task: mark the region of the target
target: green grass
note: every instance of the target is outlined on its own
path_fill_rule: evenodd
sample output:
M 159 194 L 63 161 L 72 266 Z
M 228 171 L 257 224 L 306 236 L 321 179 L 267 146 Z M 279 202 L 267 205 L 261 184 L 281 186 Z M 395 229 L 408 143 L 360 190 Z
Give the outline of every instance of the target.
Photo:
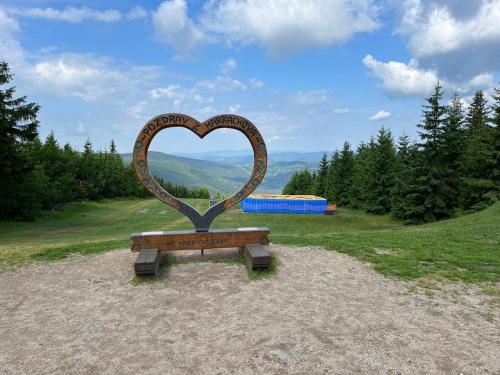
M 336 215 L 329 216 L 315 215 L 251 214 L 240 213 L 239 209 L 233 209 L 219 216 L 213 224 L 214 228 L 253 226 L 268 226 L 271 230 L 271 241 L 295 246 L 316 245 L 351 255 L 373 264 L 376 270 L 386 275 L 409 279 L 428 277 L 471 282 L 500 281 L 500 202 L 484 211 L 450 220 L 419 226 L 405 226 L 387 216 L 370 215 L 358 210 L 340 209 Z M 85 202 L 69 204 L 63 211 L 47 213 L 34 223 L 0 222 L 0 264 L 9 266 L 34 260 L 48 260 L 64 258 L 69 253 L 89 254 L 130 246 L 129 235 L 139 231 L 184 229 L 193 227 L 189 220 L 176 211 L 154 199 L 116 199 L 97 202 Z M 204 200 L 189 200 L 190 204 L 201 210 L 205 210 L 209 203 Z

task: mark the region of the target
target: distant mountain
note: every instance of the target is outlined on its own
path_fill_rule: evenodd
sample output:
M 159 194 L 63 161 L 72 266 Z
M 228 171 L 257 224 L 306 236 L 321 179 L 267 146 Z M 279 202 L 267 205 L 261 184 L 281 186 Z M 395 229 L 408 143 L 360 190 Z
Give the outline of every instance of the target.
M 219 151 L 214 151 L 198 153 L 174 153 L 175 156 L 178 156 L 196 159 L 223 162 L 251 162 L 253 159 L 253 155 L 251 154 L 251 150 L 217 150 Z M 313 152 L 304 152 L 282 151 L 270 151 L 268 154 L 268 158 L 270 162 L 304 162 L 317 164 L 324 153 L 319 151 Z
M 189 154 L 201 157 L 199 158 L 170 155 L 160 152 L 149 151 L 148 160 L 150 172 L 154 175 L 161 177 L 175 184 L 180 184 L 190 187 L 206 187 L 211 191 L 225 193 L 231 193 L 236 191 L 249 179 L 253 166 L 253 156 L 234 153 L 233 155 L 208 153 L 198 154 Z M 299 153 L 281 153 L 279 157 L 275 158 L 269 155 L 268 167 L 264 181 L 259 187 L 257 192 L 266 193 L 280 193 L 294 172 L 305 169 L 315 169 L 322 154 L 313 161 L 309 161 L 313 156 Z M 121 154 L 125 163 L 131 163 L 132 154 Z M 303 160 L 278 160 L 292 158 L 294 154 L 301 155 Z

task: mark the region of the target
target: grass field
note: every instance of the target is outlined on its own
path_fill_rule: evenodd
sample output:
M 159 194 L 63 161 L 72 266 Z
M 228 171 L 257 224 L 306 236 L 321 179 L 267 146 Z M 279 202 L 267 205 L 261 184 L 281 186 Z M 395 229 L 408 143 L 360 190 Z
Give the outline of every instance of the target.
M 500 281 L 500 202 L 484 211 L 451 220 L 414 227 L 405 226 L 387 216 L 369 215 L 357 210 L 341 209 L 334 216 L 266 214 L 243 214 L 237 208 L 218 216 L 212 228 L 254 226 L 266 226 L 270 228 L 272 242 L 293 245 L 317 245 L 354 256 L 373 264 L 376 270 L 386 275 L 412 279 L 428 276 L 468 282 L 491 281 Z M 129 235 L 133 232 L 155 230 L 187 229 L 192 227 L 188 219 L 155 199 L 117 199 L 98 202 L 85 202 L 70 204 L 63 211 L 47 213 L 34 223 L 0 222 L 0 265 L 7 266 L 34 260 L 46 260 L 62 258 L 73 252 L 88 254 L 130 246 Z M 204 200 L 189 200 L 190 204 L 200 210 L 206 209 L 209 203 Z

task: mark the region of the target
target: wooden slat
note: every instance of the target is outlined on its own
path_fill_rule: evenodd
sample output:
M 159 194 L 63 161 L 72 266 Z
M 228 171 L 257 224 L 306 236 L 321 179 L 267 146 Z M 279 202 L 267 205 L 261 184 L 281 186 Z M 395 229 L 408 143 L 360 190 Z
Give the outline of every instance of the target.
M 193 230 L 177 231 L 142 232 L 132 234 L 131 239 L 133 242 L 132 251 L 140 251 L 141 249 L 154 248 L 160 251 L 193 250 L 201 249 L 224 248 L 241 247 L 250 244 L 256 244 L 267 245 L 269 242 L 268 236 L 270 232 L 268 228 L 263 227 L 259 228 L 245 228 L 225 229 L 211 230 L 207 232 L 197 232 Z

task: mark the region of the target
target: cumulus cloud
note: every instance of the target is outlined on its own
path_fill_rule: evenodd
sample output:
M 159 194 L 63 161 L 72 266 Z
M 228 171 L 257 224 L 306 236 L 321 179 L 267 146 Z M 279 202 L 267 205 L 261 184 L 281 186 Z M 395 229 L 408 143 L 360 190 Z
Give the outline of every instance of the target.
M 311 48 L 324 47 L 345 42 L 357 33 L 374 31 L 381 26 L 378 17 L 379 9 L 372 0 L 317 0 L 313 1 L 291 0 L 215 0 L 207 1 L 202 10 L 198 20 L 191 19 L 188 14 L 187 4 L 186 0 L 168 0 L 163 2 L 153 14 L 153 21 L 158 38 L 174 46 L 179 56 L 190 56 L 196 47 L 214 38 L 222 38 L 231 44 L 253 44 L 263 46 L 272 57 L 279 58 L 299 53 Z
M 486 88 L 492 85 L 493 81 L 493 77 L 492 74 L 488 73 L 483 73 L 475 76 L 469 81 L 468 85 L 469 87 L 479 89 Z
M 19 62 L 23 59 L 24 53 L 19 43 L 15 37 L 15 33 L 19 31 L 19 23 L 13 18 L 9 17 L 7 13 L 0 9 L 0 58 L 4 58 L 8 55 L 10 64 L 15 64 Z
M 228 108 L 228 112 L 232 114 L 235 114 L 239 112 L 241 108 L 241 105 L 237 103 L 233 105 L 230 105 Z
M 142 7 L 138 5 L 134 7 L 126 14 L 126 18 L 129 20 L 134 20 L 138 19 L 145 18 L 148 16 L 148 12 Z
M 236 69 L 237 65 L 237 63 L 235 59 L 233 58 L 231 58 L 227 60 L 220 65 L 220 72 L 223 74 L 227 75 L 231 73 L 232 71 Z
M 226 91 L 224 92 L 233 91 L 247 91 L 247 85 L 238 80 L 228 76 L 221 75 L 213 79 L 208 79 L 197 82 L 197 87 L 212 91 Z
M 378 61 L 371 55 L 366 55 L 363 60 L 363 64 L 368 68 L 373 75 L 381 79 L 383 89 L 390 95 L 424 95 L 432 91 L 438 80 L 438 76 L 436 72 L 429 70 L 424 70 L 419 68 L 416 60 L 412 60 L 409 64 L 394 61 L 390 61 L 386 63 Z
M 326 90 L 312 90 L 310 91 L 300 91 L 292 96 L 292 101 L 297 104 L 309 106 L 307 105 L 315 105 L 327 103 L 331 100 L 330 99 Z
M 421 58 L 445 53 L 479 43 L 500 40 L 500 0 L 483 0 L 472 17 L 460 18 L 453 14 L 449 5 L 426 4 L 419 0 L 406 0 L 404 4 L 405 11 L 399 31 L 410 38 L 408 44 L 413 56 Z
M 311 48 L 326 47 L 347 41 L 356 33 L 373 31 L 380 26 L 377 16 L 378 9 L 371 0 L 358 0 L 354 1 L 340 0 L 318 0 L 314 1 L 292 0 L 215 0 L 207 3 L 205 7 L 201 22 L 208 31 L 225 36 L 230 43 L 253 44 L 262 45 L 272 57 L 278 58 L 298 53 Z
M 391 117 L 392 113 L 384 110 L 380 110 L 370 117 L 369 118 L 370 121 L 378 121 L 387 119 L 387 118 Z
M 154 81 L 159 75 L 159 68 L 153 67 L 117 67 L 113 61 L 87 54 L 67 54 L 42 60 L 33 65 L 25 64 L 22 69 L 22 80 L 32 85 L 35 90 L 78 97 L 86 101 L 99 101 L 107 103 L 122 99 L 128 95 L 132 95 L 133 91 L 138 89 L 141 84 Z
M 86 7 L 67 7 L 62 10 L 49 7 L 47 8 L 14 8 L 9 10 L 8 12 L 18 16 L 34 18 L 40 18 L 50 20 L 56 20 L 76 23 L 89 20 L 104 22 L 114 22 L 122 20 L 122 13 L 114 9 L 102 10 L 97 10 Z
M 332 113 L 335 115 L 344 115 L 349 113 L 350 111 L 350 109 L 348 108 L 335 108 Z
M 261 88 L 265 86 L 264 82 L 259 80 L 255 78 L 251 78 L 249 82 L 249 83 L 252 88 Z
M 192 21 L 187 12 L 187 4 L 185 0 L 169 0 L 161 3 L 157 10 L 153 14 L 153 22 L 157 36 L 161 40 L 172 45 L 176 52 L 176 58 L 181 59 L 191 56 L 197 46 L 209 40 L 202 29 Z
M 500 0 L 489 0 L 459 1 L 449 0 L 438 2 L 427 0 L 407 0 L 403 2 L 393 1 L 396 11 L 400 13 L 401 18 L 397 33 L 406 38 L 408 48 L 413 57 L 417 59 L 421 67 L 439 69 L 440 75 L 455 81 L 464 81 L 482 72 L 486 72 L 500 69 Z

